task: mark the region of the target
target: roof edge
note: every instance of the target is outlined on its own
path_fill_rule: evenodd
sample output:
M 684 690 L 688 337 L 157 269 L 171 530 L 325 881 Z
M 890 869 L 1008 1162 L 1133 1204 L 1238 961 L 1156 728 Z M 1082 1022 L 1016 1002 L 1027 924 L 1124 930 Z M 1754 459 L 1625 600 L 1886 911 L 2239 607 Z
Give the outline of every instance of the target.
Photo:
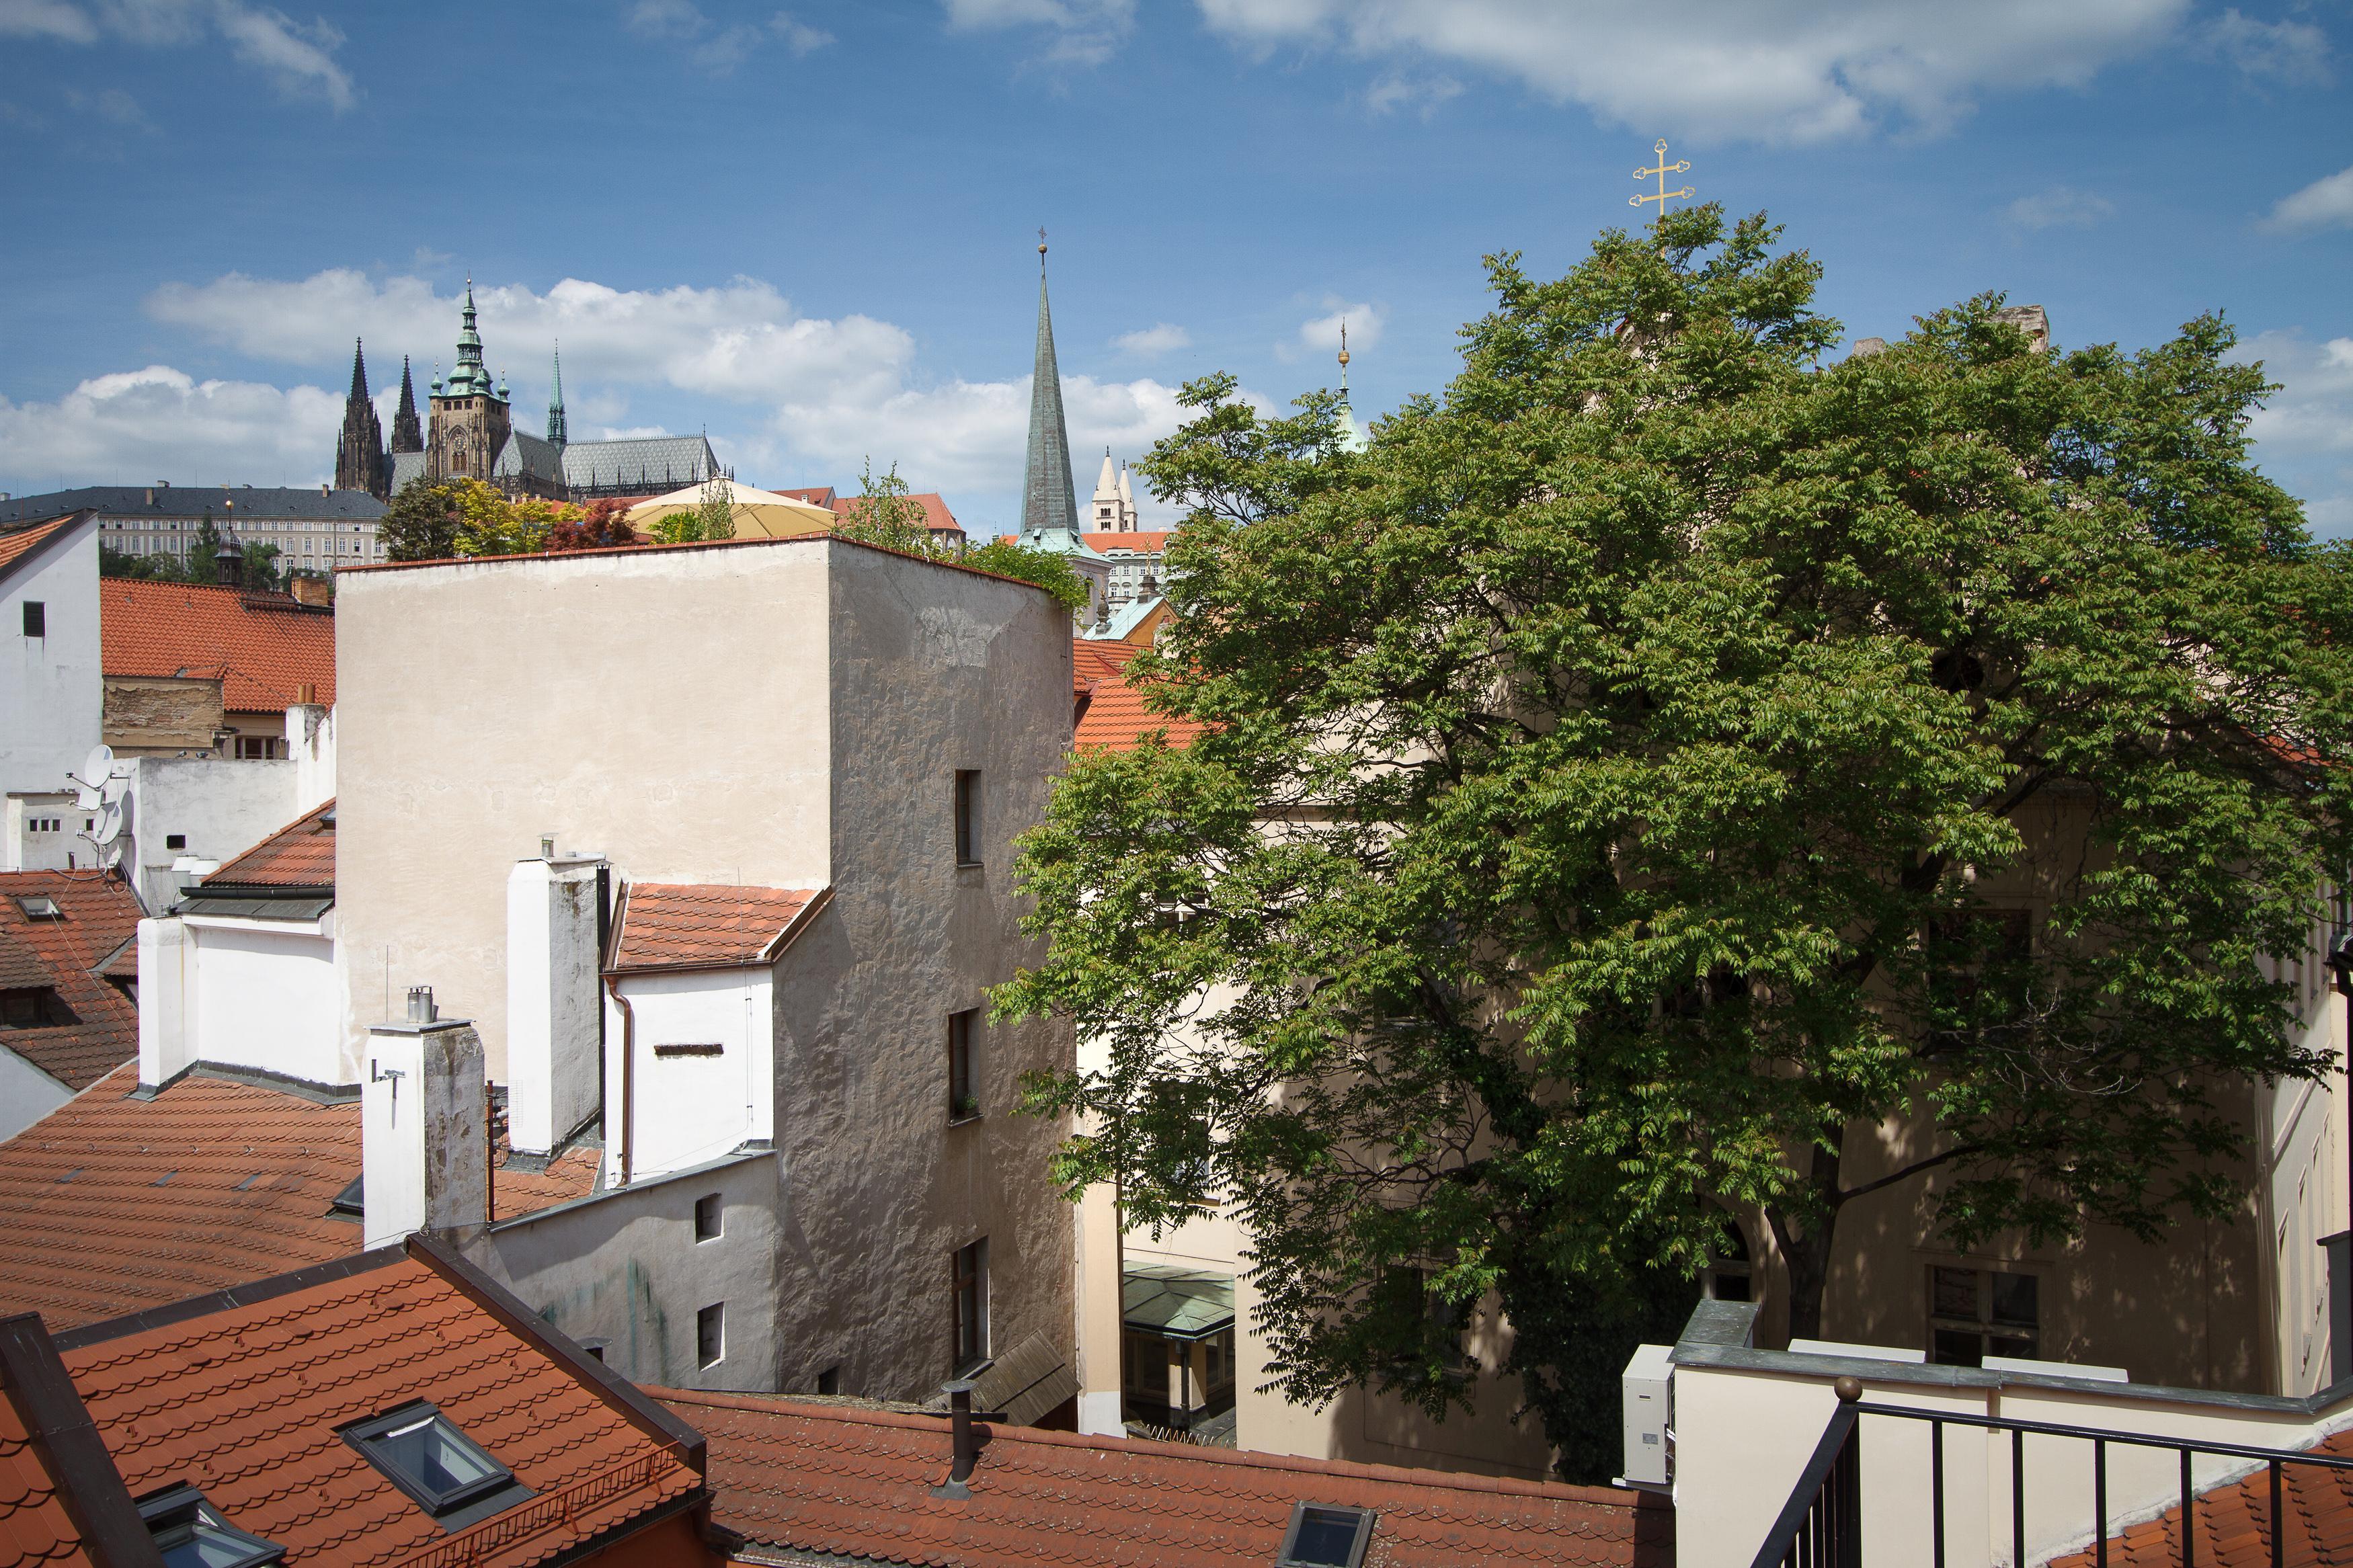
M 25 1313 L 0 1321 L 0 1388 L 21 1416 L 56 1487 L 56 1494 L 98 1568 L 162 1568 L 163 1559 L 39 1314 Z
M 628 1422 L 668 1448 L 700 1477 L 707 1477 L 707 1445 L 702 1434 L 679 1416 L 626 1381 L 543 1320 L 504 1287 L 470 1263 L 440 1239 L 420 1232 L 405 1238 L 406 1254 L 441 1277 L 512 1331 L 533 1342 Z
M 237 1307 L 248 1306 L 400 1262 L 405 1255 L 396 1243 L 297 1270 L 69 1330 L 55 1338 L 59 1352 L 79 1350 L 122 1337 L 170 1326 Z

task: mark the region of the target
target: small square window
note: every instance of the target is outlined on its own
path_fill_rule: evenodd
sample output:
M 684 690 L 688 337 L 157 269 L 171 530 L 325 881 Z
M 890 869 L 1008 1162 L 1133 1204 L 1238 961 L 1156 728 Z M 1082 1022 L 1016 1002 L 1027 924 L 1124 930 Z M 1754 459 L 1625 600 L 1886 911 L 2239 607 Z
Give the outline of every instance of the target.
M 837 1396 L 839 1393 L 839 1366 L 829 1367 L 819 1373 L 816 1381 L 816 1393 L 823 1396 Z
M 23 635 L 27 637 L 46 637 L 46 609 L 44 602 L 27 600 L 22 603 Z
M 184 834 L 166 835 L 165 846 L 168 850 L 185 850 L 186 847 L 186 838 Z
M 1279 1568 L 1360 1568 L 1376 1517 L 1370 1510 L 1300 1503 L 1295 1506 L 1278 1562 Z
M 697 1198 L 694 1208 L 694 1232 L 696 1242 L 702 1242 L 718 1238 L 723 1235 L 723 1202 L 721 1194 L 714 1193 Z
M 976 865 L 980 863 L 980 774 L 977 771 L 959 770 L 955 774 L 955 854 L 958 865 Z
M 698 1366 L 706 1369 L 723 1360 L 724 1352 L 724 1302 L 702 1307 L 697 1313 L 696 1334 Z
M 253 1568 L 283 1561 L 284 1548 L 229 1525 L 196 1489 L 183 1482 L 141 1499 L 136 1505 L 166 1568 Z
M 519 1501 L 529 1494 L 515 1482 L 512 1472 L 470 1439 L 431 1404 L 420 1400 L 342 1429 L 342 1436 L 389 1479 L 427 1512 L 445 1523 L 474 1504 L 495 1500 L 510 1488 L 520 1495 L 507 1501 Z

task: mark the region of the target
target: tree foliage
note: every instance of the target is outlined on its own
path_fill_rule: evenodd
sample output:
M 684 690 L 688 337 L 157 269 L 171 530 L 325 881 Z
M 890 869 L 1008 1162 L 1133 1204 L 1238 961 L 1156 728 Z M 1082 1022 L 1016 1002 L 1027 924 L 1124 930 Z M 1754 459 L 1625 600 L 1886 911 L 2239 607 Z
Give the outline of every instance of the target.
M 837 536 L 933 559 L 950 561 L 1038 585 L 1073 612 L 1084 606 L 1088 596 L 1086 584 L 1062 555 L 997 540 L 976 546 L 955 543 L 930 530 L 928 510 L 913 497 L 894 462 L 882 477 L 872 475 L 870 458 L 861 468 L 860 493 L 848 501 L 848 510 L 832 527 Z
M 1406 1267 L 1459 1307 L 1495 1299 L 1517 1332 L 1512 1361 L 1570 1464 L 1593 1451 L 1569 1388 L 1599 1321 L 1626 1326 L 1720 1246 L 1727 1213 L 1761 1216 L 1785 1261 L 1793 1332 L 1815 1332 L 1840 1209 L 1883 1184 L 1917 1181 L 1957 1244 L 2014 1229 L 2039 1245 L 2101 1221 L 2153 1239 L 2180 1215 L 2224 1215 L 2242 1192 L 2244 1085 L 2327 1070 L 2289 1040 L 2289 997 L 2261 961 L 2305 949 L 2323 880 L 2345 875 L 2353 721 L 2353 582 L 2343 549 L 2312 544 L 2295 502 L 2246 462 L 2246 420 L 2269 388 L 2212 316 L 2154 350 L 2039 353 L 1987 296 L 1935 313 L 1882 354 L 1823 363 L 1841 329 L 1810 309 L 1820 269 L 1766 223 L 1700 206 L 1636 235 L 1608 233 L 1567 276 L 1546 281 L 1491 258 L 1494 309 L 1464 329 L 1461 374 L 1381 423 L 1365 452 L 1344 451 L 1328 396 L 1261 418 L 1218 375 L 1186 389 L 1194 418 L 1140 466 L 1156 492 L 1190 509 L 1169 552 L 1172 629 L 1132 667 L 1158 710 L 1207 726 L 1195 742 L 1075 758 L 1019 862 L 1049 957 L 996 994 L 999 1016 L 1062 1014 L 1108 1050 L 1107 1068 L 1033 1082 L 1032 1109 L 1083 1116 L 1058 1166 L 1071 1187 L 1116 1180 L 1131 1224 L 1177 1224 L 1202 1201 L 1231 1202 L 1250 1237 L 1278 1386 L 1310 1402 L 1365 1384 L 1443 1412 L 1475 1385 L 1451 1371 L 1441 1314 L 1384 1308 L 1383 1282 Z M 1883 1167 L 1866 1130 L 1907 1116 L 1932 1129 L 1912 1163 Z
M 462 478 L 433 483 L 413 480 L 395 496 L 378 524 L 378 537 L 390 561 L 418 561 L 522 554 L 592 546 L 567 542 L 584 536 L 585 514 L 580 507 L 533 497 L 510 498 L 480 479 Z M 616 521 L 609 507 L 601 516 L 596 533 L 600 538 L 611 532 Z

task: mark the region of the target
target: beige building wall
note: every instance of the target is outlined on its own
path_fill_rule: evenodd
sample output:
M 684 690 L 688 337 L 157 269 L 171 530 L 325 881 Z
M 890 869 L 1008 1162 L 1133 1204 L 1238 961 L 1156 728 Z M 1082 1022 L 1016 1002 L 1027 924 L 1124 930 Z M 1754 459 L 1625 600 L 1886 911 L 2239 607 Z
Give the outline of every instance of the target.
M 339 889 L 346 1066 L 359 1073 L 365 1029 L 416 984 L 433 984 L 443 1016 L 476 1019 L 494 1081 L 506 1081 L 505 879 L 551 833 L 564 851 L 606 855 L 620 879 L 835 889 L 831 903 L 777 968 L 775 1128 L 783 1158 L 775 1267 L 778 1386 L 802 1389 L 838 1368 L 843 1393 L 920 1397 L 950 1373 L 950 1257 L 970 1239 L 989 1238 L 991 1336 L 1000 1352 L 1035 1332 L 1069 1356 L 1073 1335 L 1071 1217 L 1046 1174 L 1057 1126 L 1012 1114 L 1020 1073 L 1068 1063 L 1068 1028 L 1044 1025 L 984 1031 L 982 1119 L 947 1127 L 945 1022 L 1028 955 L 1009 881 L 1010 838 L 1037 817 L 1071 733 L 1069 616 L 1036 588 L 824 538 L 347 572 L 339 582 Z M 983 773 L 983 864 L 959 869 L 952 849 L 954 771 Z

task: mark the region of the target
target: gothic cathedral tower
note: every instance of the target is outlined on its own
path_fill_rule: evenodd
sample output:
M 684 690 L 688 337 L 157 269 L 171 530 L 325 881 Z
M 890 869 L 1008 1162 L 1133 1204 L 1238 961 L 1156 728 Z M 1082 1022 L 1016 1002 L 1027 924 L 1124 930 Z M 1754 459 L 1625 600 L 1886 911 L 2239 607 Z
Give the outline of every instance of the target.
M 507 444 L 511 427 L 509 399 L 503 386 L 495 386 L 484 364 L 482 344 L 477 328 L 477 314 L 469 278 L 458 346 L 459 363 L 446 383 L 438 378 L 433 383 L 427 447 L 427 478 L 431 480 L 468 478 L 489 481 L 496 460 Z
M 333 481 L 335 489 L 364 491 L 381 500 L 389 497 L 389 471 L 380 426 L 369 395 L 362 348 L 355 340 L 354 363 L 342 431 L 339 437 Z

